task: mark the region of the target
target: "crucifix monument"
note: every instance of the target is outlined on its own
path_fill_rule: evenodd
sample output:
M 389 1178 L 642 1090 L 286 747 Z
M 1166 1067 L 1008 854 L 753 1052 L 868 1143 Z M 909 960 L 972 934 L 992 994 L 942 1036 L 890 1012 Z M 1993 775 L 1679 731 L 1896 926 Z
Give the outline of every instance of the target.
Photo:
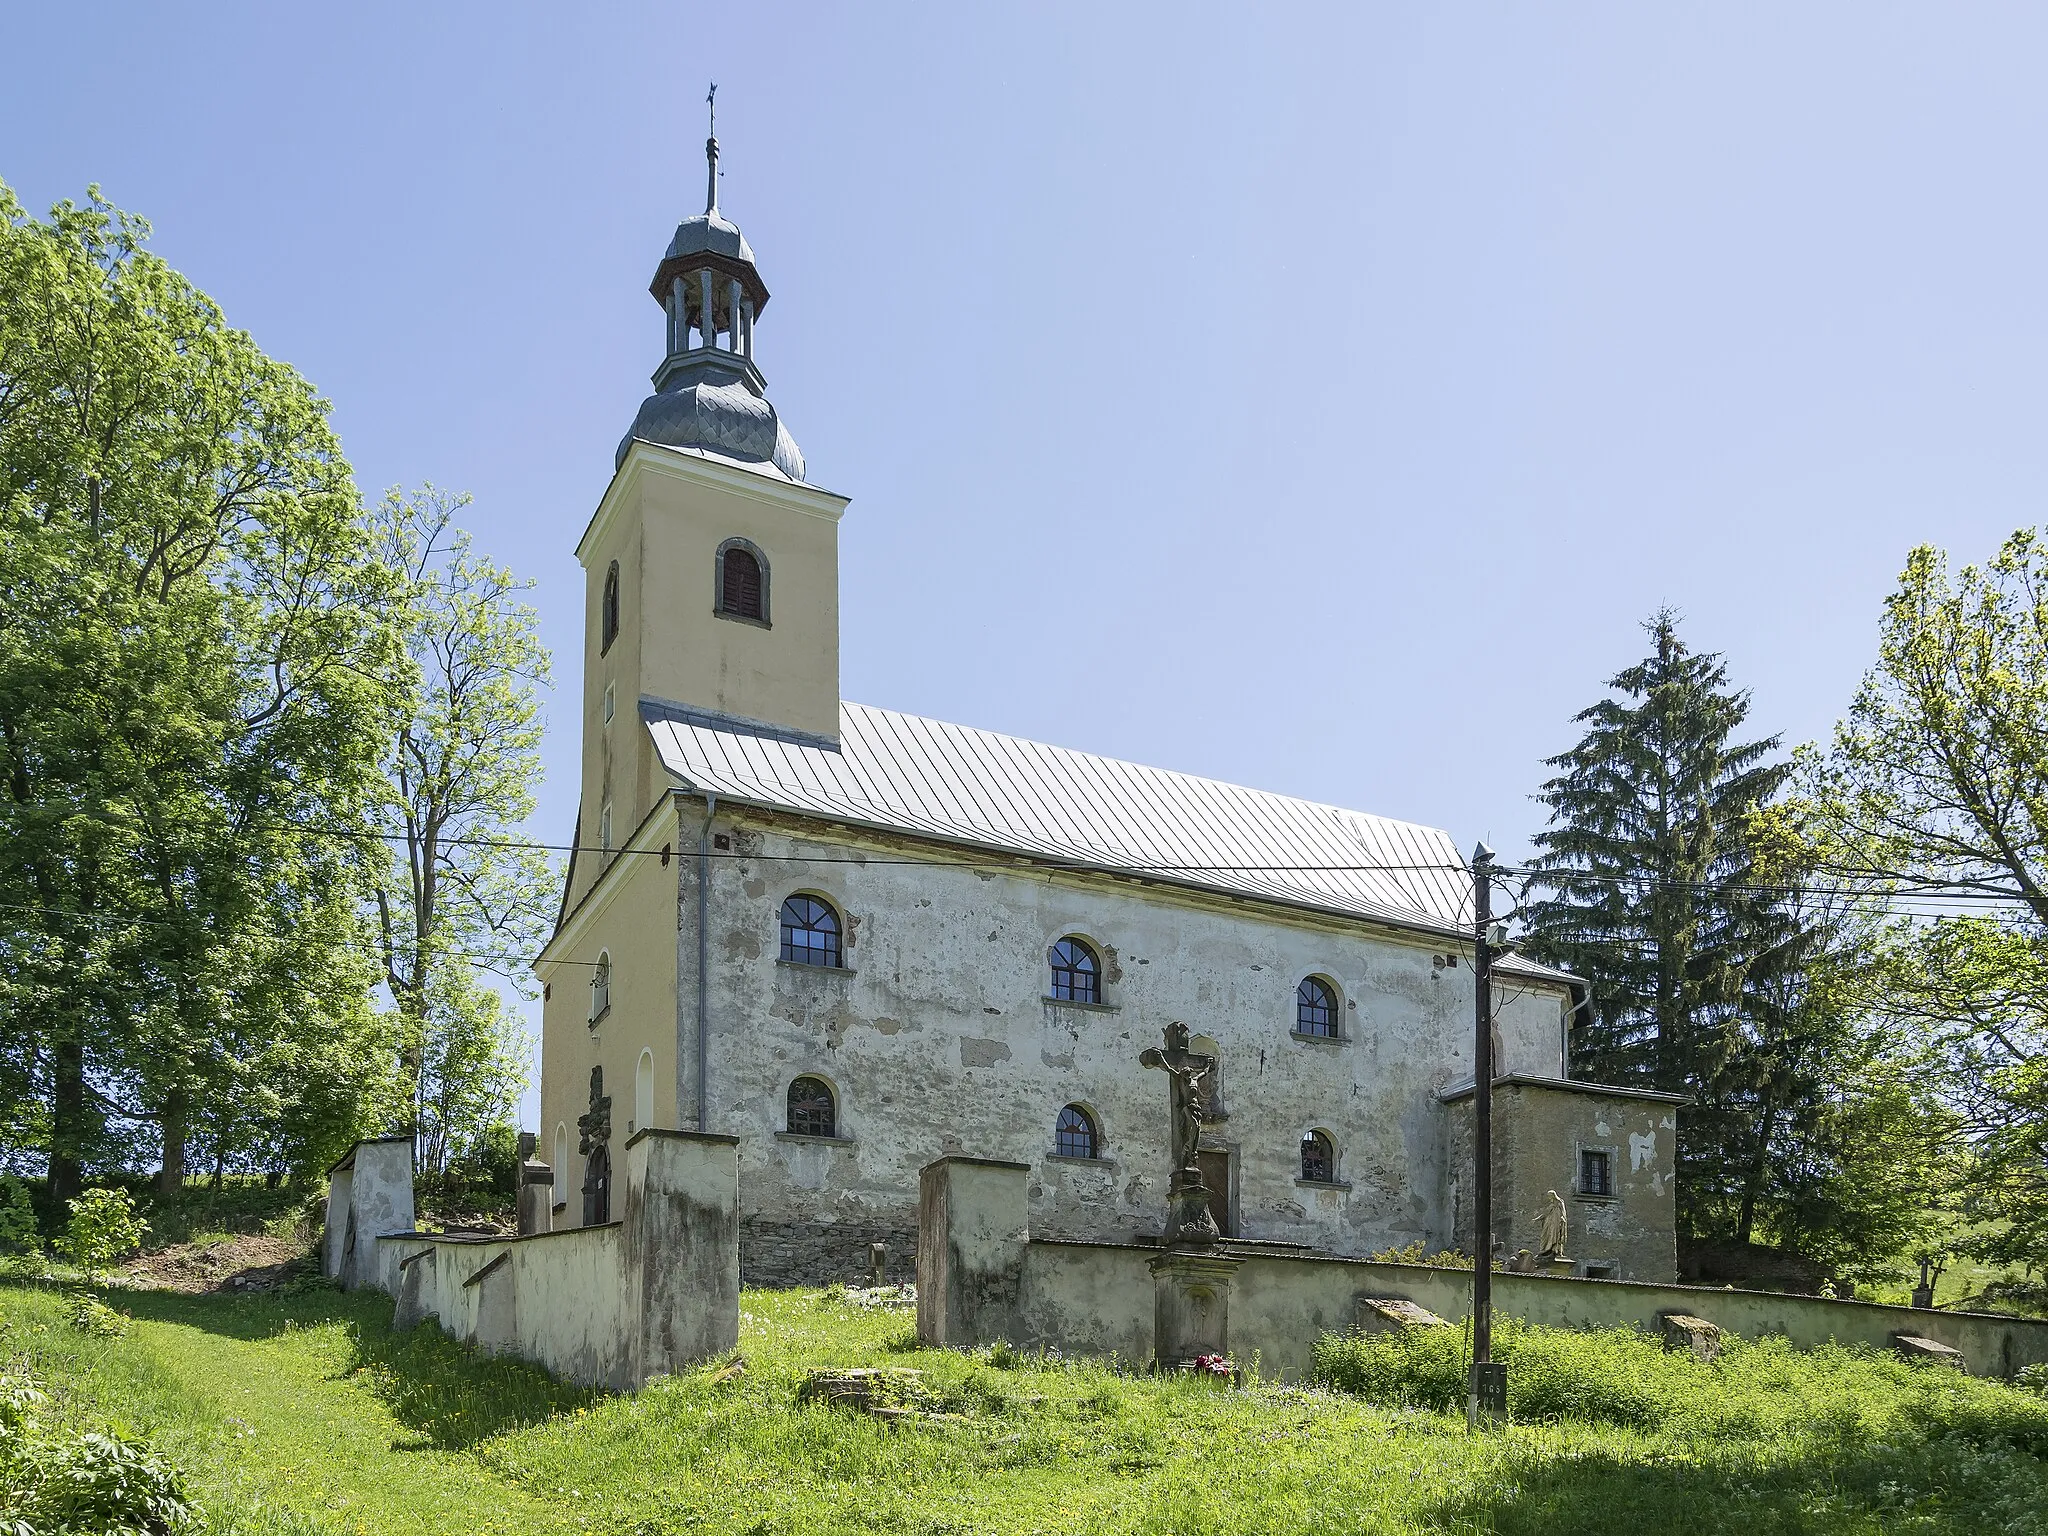
M 1207 1246 L 1215 1243 L 1220 1235 L 1209 1205 L 1209 1194 L 1200 1170 L 1199 1145 L 1209 1081 L 1217 1066 L 1216 1056 L 1191 1050 L 1187 1026 L 1176 1021 L 1164 1030 L 1164 1047 L 1147 1048 L 1139 1057 L 1142 1066 L 1167 1072 L 1170 1090 L 1170 1154 L 1169 1213 L 1165 1237 L 1169 1246 Z

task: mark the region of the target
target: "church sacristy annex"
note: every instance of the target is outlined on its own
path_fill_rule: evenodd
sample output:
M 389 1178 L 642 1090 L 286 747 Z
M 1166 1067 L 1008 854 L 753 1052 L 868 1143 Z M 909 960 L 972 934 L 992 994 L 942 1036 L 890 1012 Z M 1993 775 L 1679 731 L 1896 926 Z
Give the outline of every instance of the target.
M 756 364 L 756 329 L 771 297 L 745 237 L 719 209 L 715 138 L 705 212 L 679 224 L 651 279 L 667 347 L 576 552 L 586 574 L 580 810 L 558 925 L 536 966 L 545 986 L 540 1155 L 551 1158 L 555 1228 L 613 1221 L 612 1171 L 634 1131 L 655 1126 L 738 1137 L 742 1271 L 748 1284 L 815 1283 L 865 1274 L 871 1242 L 886 1242 L 892 1279 L 910 1274 L 921 1166 L 949 1153 L 1028 1164 L 1032 1232 L 1094 1242 L 1156 1242 L 1166 1222 L 1169 1120 L 1161 1079 L 1138 1060 L 1177 1021 L 1217 1060 L 1198 1144 L 1215 1219 L 1227 1238 L 1356 1257 L 1403 1246 L 1475 1249 L 1469 1209 L 1473 985 L 1459 848 L 1447 832 L 842 700 L 838 681 L 838 541 L 849 498 L 815 485 Z M 1570 976 L 1511 956 L 1496 962 L 1495 1243 L 1536 1250 L 1551 1190 L 1568 1201 L 1572 1273 L 1649 1281 L 1673 1280 L 1675 1099 L 1568 1080 L 1567 1034 L 1584 989 Z

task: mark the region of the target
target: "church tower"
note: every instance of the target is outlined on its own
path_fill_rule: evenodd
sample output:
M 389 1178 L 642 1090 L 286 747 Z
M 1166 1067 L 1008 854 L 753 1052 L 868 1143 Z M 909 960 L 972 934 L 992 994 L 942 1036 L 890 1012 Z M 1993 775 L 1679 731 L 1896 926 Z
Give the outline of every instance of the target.
M 803 456 L 770 400 L 755 358 L 755 328 L 770 299 L 750 245 L 719 204 L 719 145 L 708 138 L 705 212 L 682 220 L 655 270 L 649 291 L 664 315 L 665 349 L 652 386 L 616 452 L 614 478 L 576 549 L 586 576 L 582 776 L 576 858 L 566 898 L 572 908 L 660 802 L 668 786 L 642 719 L 677 716 L 805 743 L 837 746 L 839 731 L 837 528 L 847 499 L 808 484 Z

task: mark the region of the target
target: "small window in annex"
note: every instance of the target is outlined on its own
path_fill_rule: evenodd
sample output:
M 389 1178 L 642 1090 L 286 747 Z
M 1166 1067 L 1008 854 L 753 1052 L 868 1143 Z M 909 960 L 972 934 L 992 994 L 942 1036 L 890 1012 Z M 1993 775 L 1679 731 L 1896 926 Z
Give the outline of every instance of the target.
M 1301 1180 L 1312 1183 L 1336 1183 L 1336 1149 L 1330 1137 L 1322 1131 L 1311 1131 L 1303 1137 L 1300 1145 L 1301 1167 Z
M 1101 999 L 1099 962 L 1093 950 L 1082 940 L 1071 936 L 1060 939 L 1049 951 L 1051 997 L 1055 1000 L 1099 1005 Z
M 1580 1169 L 1579 1194 L 1601 1197 L 1611 1197 L 1613 1193 L 1610 1153 L 1603 1149 L 1582 1148 L 1580 1152 Z
M 818 1077 L 801 1076 L 793 1080 L 788 1090 L 786 1128 L 791 1134 L 832 1138 L 837 1137 L 836 1104 L 830 1086 Z
M 1295 1029 L 1298 1034 L 1335 1039 L 1340 1035 L 1338 1005 L 1334 988 L 1319 977 L 1311 976 L 1302 980 L 1297 987 L 1297 1009 Z
M 1098 1156 L 1099 1137 L 1096 1124 L 1090 1112 L 1078 1104 L 1069 1104 L 1060 1111 L 1056 1124 L 1055 1151 L 1059 1157 L 1092 1158 Z
M 780 959 L 790 963 L 838 969 L 842 963 L 840 918 L 831 906 L 815 897 L 799 895 L 788 898 L 783 904 L 780 915 Z
M 609 1009 L 609 987 L 611 976 L 611 963 L 608 953 L 601 952 L 593 968 L 590 983 L 590 999 L 588 1020 L 593 1025 L 603 1018 Z
M 600 654 L 605 653 L 616 638 L 620 627 L 620 569 L 617 561 L 612 561 L 608 569 L 603 590 L 601 610 L 601 639 Z
M 717 571 L 717 611 L 721 614 L 766 623 L 768 618 L 765 565 L 758 551 L 744 541 L 735 539 L 727 542 L 719 552 Z

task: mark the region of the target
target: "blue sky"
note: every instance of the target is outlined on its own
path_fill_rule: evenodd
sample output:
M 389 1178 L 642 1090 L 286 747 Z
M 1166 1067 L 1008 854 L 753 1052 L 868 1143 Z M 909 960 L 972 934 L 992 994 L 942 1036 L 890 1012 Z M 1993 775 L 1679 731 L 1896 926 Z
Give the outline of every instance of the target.
M 662 345 L 647 280 L 677 218 L 701 206 L 705 83 L 718 80 L 725 210 L 745 228 L 772 292 L 756 354 L 817 482 L 854 498 L 843 525 L 843 680 L 848 697 L 1418 820 L 1519 853 L 1542 820 L 1530 797 L 1603 680 L 1641 652 L 1640 620 L 1667 603 L 1755 696 L 1755 726 L 1794 742 L 1826 733 L 1873 654 L 1880 601 L 1915 542 L 1978 559 L 2038 513 L 2048 476 L 2048 205 L 2040 195 L 2048 11 L 2026 6 L 1655 6 L 1518 6 L 16 6 L 1 27 L 0 174 L 36 209 L 93 183 L 156 224 L 156 248 L 325 393 L 366 492 L 423 481 L 472 492 L 479 542 L 525 575 L 569 685 L 581 611 L 572 552 Z M 539 832 L 560 842 L 574 815 L 573 709 L 557 705 Z

